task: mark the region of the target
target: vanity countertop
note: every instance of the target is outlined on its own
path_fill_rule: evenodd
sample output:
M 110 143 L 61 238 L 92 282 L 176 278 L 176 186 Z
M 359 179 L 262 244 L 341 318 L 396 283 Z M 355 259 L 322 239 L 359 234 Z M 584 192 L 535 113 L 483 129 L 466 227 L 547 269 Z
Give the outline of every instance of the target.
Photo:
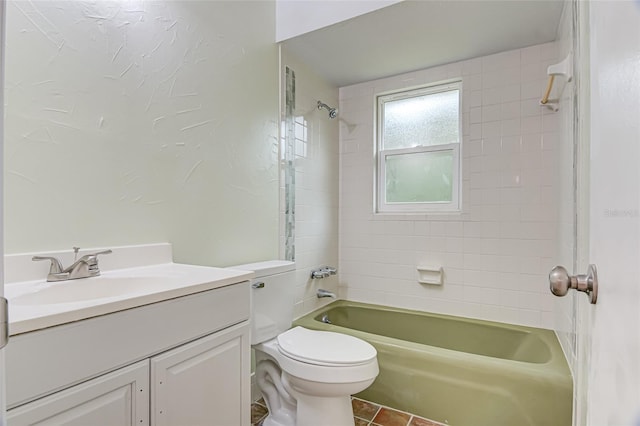
M 9 335 L 14 335 L 120 311 L 247 281 L 253 277 L 253 272 L 223 268 L 199 266 L 168 262 L 158 264 L 103 271 L 101 276 L 56 282 L 46 282 L 46 274 L 39 280 L 12 282 L 5 283 L 5 296 L 9 301 Z

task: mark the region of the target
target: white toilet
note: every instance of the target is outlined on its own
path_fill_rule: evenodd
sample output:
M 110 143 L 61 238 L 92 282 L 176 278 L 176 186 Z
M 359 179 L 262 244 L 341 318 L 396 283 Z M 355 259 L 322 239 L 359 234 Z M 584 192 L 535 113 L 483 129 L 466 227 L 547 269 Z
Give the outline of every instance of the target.
M 344 334 L 312 330 L 301 327 L 290 328 L 292 323 L 295 286 L 295 263 L 286 261 L 268 261 L 232 267 L 238 269 L 255 271 L 256 276 L 252 282 L 252 346 L 255 350 L 256 366 L 255 376 L 257 384 L 269 409 L 269 416 L 264 420 L 263 426 L 354 426 L 350 396 L 367 388 L 374 380 L 379 372 L 375 348 L 363 340 Z

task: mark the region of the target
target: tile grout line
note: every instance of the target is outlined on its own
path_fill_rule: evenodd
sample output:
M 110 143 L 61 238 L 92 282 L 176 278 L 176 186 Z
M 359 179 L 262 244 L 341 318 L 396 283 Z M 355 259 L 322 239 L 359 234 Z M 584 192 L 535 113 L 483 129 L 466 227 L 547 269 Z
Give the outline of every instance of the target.
M 359 417 L 358 418 L 367 422 L 367 426 L 375 426 L 374 422 L 373 421 L 382 408 L 383 407 L 379 404 L 359 398 L 352 396 L 351 397 L 352 402 L 355 399 L 359 401 L 365 402 L 369 404 L 377 406 L 377 409 L 370 420 L 363 419 Z
M 369 423 L 371 425 L 372 425 L 374 420 L 382 408 L 382 406 L 378 404 L 375 404 L 379 407 L 378 408 Z M 371 403 L 370 401 L 369 403 Z
M 354 418 L 362 421 L 367 423 L 367 426 L 371 424 L 371 420 L 363 419 L 365 418 L 359 417 L 354 415 Z

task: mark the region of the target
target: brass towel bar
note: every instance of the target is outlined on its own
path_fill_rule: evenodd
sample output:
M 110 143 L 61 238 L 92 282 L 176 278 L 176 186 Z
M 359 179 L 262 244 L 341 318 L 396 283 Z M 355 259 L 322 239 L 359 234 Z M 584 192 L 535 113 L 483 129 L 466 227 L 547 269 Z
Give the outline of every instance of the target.
M 549 78 L 547 88 L 543 97 L 540 102 L 542 105 L 546 105 L 549 101 L 549 97 L 551 93 L 554 81 L 555 75 L 550 75 Z
M 546 106 L 554 111 L 558 111 L 559 100 L 563 87 L 557 88 L 558 96 L 554 99 L 550 99 L 551 94 L 556 76 L 562 76 L 566 82 L 570 82 L 573 77 L 573 56 L 570 52 L 565 59 L 558 64 L 550 65 L 547 70 L 549 77 L 547 86 L 544 95 L 540 101 L 540 105 Z

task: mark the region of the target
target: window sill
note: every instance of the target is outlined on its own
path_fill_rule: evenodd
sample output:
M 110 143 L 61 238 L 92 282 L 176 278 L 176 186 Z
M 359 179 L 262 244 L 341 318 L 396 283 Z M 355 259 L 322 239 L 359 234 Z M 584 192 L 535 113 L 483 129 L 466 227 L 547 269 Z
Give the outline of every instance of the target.
M 430 220 L 435 218 L 439 220 L 460 220 L 460 216 L 463 214 L 463 210 L 451 210 L 447 211 L 417 212 L 373 212 L 372 219 L 377 220 Z

